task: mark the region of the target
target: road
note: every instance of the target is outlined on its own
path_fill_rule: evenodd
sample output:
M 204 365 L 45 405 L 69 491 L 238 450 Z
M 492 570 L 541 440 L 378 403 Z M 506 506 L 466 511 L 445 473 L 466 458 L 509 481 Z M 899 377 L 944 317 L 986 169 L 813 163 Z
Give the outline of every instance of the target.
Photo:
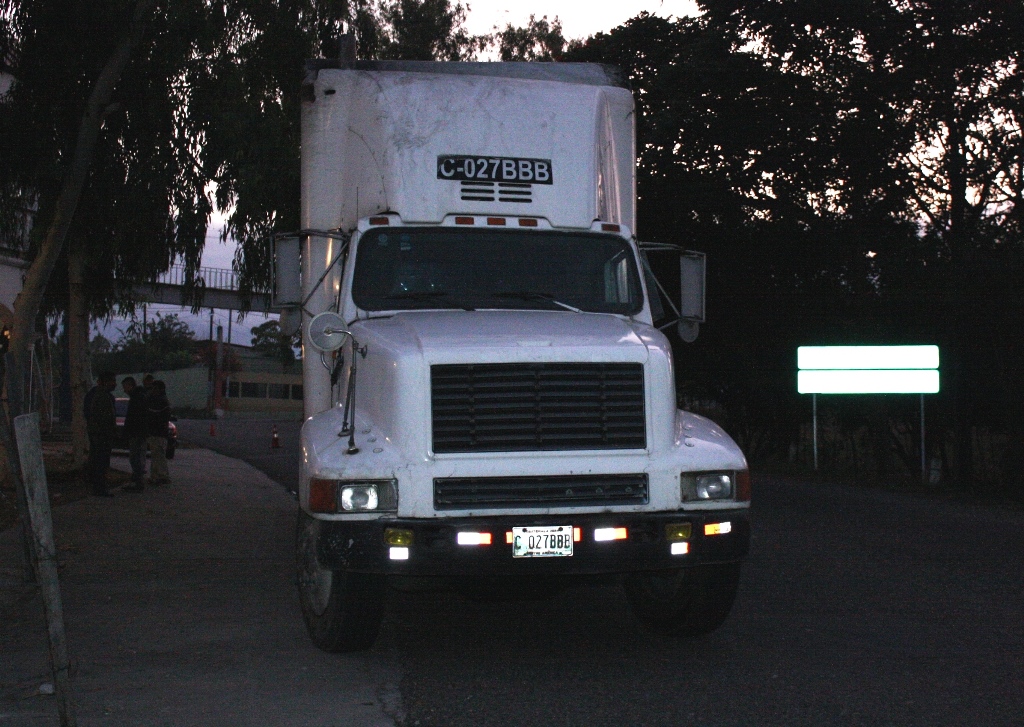
M 269 420 L 225 419 L 214 422 L 207 420 L 180 420 L 176 422 L 179 438 L 191 444 L 211 449 L 222 454 L 244 460 L 293 492 L 297 489 L 297 480 L 300 457 L 299 446 L 299 436 L 300 422 L 292 420 Z M 276 425 L 280 447 L 272 448 L 272 432 Z
M 696 640 L 680 641 L 653 636 L 637 626 L 618 588 L 581 586 L 547 601 L 481 604 L 447 593 L 392 593 L 380 641 L 365 658 L 398 670 L 404 725 L 434 727 L 468 725 L 788 725 L 979 725 L 1024 725 L 1024 514 L 878 490 L 755 476 L 752 549 L 732 616 L 718 632 Z M 288 460 L 297 462 L 298 450 L 269 455 L 269 434 L 252 425 L 225 425 L 203 445 L 245 459 L 289 487 L 295 472 L 277 470 Z M 297 425 L 278 426 L 285 447 L 296 447 Z

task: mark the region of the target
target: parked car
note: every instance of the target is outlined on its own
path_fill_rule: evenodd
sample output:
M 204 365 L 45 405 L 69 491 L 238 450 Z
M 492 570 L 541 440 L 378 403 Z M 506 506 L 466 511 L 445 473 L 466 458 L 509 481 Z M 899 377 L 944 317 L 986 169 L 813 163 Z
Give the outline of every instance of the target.
M 114 449 L 127 450 L 128 446 L 127 440 L 124 431 L 124 422 L 127 411 L 129 399 L 125 397 L 115 398 L 115 410 L 117 430 L 115 436 Z M 176 425 L 172 421 L 168 423 L 167 443 L 165 452 L 168 459 L 173 459 L 175 452 L 177 440 L 177 432 Z

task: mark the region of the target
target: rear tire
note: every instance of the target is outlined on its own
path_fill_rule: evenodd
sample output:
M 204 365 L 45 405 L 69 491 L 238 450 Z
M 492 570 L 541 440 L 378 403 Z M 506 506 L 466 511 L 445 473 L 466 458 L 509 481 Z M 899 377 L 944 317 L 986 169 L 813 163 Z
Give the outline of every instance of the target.
M 308 633 L 316 646 L 324 651 L 337 653 L 368 650 L 376 640 L 383 615 L 386 586 L 384 576 L 331 570 L 320 563 L 316 546 L 321 522 L 300 511 L 297 532 L 297 550 L 298 582 L 301 609 Z
M 623 588 L 636 616 L 646 627 L 660 634 L 679 637 L 691 637 L 709 633 L 721 626 L 730 613 L 737 592 L 740 573 L 740 563 L 729 563 L 697 566 L 680 570 L 630 574 L 624 577 Z

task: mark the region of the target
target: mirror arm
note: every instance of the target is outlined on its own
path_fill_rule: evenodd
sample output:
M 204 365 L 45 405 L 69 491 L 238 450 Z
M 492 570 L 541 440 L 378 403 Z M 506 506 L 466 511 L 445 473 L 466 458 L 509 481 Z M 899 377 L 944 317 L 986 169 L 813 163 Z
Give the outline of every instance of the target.
M 677 306 L 675 306 L 673 300 L 668 294 L 661 282 L 653 272 L 647 261 L 641 256 L 641 262 L 644 267 L 649 273 L 654 282 L 665 301 L 677 317 L 677 319 L 681 318 L 681 313 Z M 676 321 L 672 321 L 666 325 L 672 325 Z

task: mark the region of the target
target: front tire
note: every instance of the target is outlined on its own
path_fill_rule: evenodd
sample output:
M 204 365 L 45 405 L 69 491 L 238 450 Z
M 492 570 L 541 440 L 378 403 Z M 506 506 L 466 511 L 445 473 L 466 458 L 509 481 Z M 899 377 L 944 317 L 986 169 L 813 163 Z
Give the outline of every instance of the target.
M 300 511 L 297 532 L 297 550 L 298 584 L 301 608 L 308 633 L 316 646 L 324 651 L 337 653 L 368 650 L 376 640 L 383 615 L 385 595 L 385 576 L 331 570 L 320 563 L 316 546 L 321 522 Z
M 709 633 L 721 626 L 730 613 L 738 588 L 740 572 L 740 563 L 729 563 L 697 566 L 673 571 L 628 574 L 623 579 L 624 590 L 636 616 L 646 627 L 660 634 L 679 637 L 692 637 Z

